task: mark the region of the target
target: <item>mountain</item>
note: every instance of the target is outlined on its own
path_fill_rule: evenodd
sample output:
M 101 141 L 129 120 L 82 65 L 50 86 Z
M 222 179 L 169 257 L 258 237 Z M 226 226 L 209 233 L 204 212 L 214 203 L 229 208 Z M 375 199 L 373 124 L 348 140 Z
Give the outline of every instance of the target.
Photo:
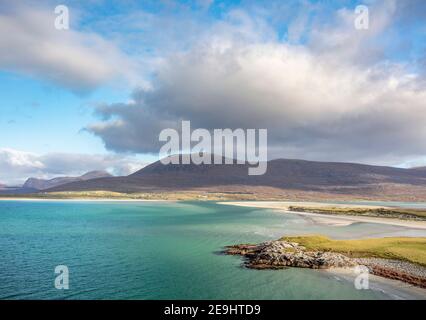
M 13 195 L 20 194 L 25 194 L 37 192 L 39 190 L 37 190 L 30 188 L 24 188 L 20 186 L 10 186 L 2 184 L 0 184 L 0 195 L 7 195 L 12 194 Z
M 326 162 L 286 159 L 268 160 L 267 172 L 260 176 L 248 176 L 249 164 L 218 165 L 214 164 L 204 164 L 198 165 L 192 164 L 172 164 L 164 165 L 158 161 L 126 177 L 110 177 L 93 180 L 74 182 L 49 189 L 46 191 L 92 191 L 99 190 L 132 193 L 141 192 L 174 192 L 200 190 L 211 192 L 224 192 L 237 193 L 241 192 L 283 195 L 290 191 L 295 194 L 310 192 L 318 192 L 337 195 L 343 194 L 365 196 L 372 195 L 387 196 L 398 195 L 424 197 L 426 200 L 426 170 L 397 168 L 350 163 Z
M 423 176 L 426 176 L 426 166 L 422 166 L 424 167 L 417 167 L 410 169 L 413 171 L 414 171 L 419 174 Z
M 108 172 L 104 171 L 92 171 L 78 177 L 59 177 L 47 180 L 43 179 L 31 178 L 27 179 L 22 188 L 24 189 L 39 190 L 44 190 L 52 188 L 73 182 L 82 181 L 86 181 L 99 178 L 112 177 Z

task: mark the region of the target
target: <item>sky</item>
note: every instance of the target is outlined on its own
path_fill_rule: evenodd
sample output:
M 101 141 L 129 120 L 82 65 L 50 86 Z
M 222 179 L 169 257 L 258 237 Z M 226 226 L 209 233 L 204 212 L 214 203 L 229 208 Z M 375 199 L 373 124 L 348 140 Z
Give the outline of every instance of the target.
M 426 165 L 426 1 L 416 0 L 242 1 L 232 0 L 86 1 L 22 1 L 0 0 L 0 184 L 19 184 L 29 177 L 50 178 L 55 176 L 78 175 L 91 170 L 107 170 L 116 175 L 128 174 L 159 158 L 159 132 L 166 128 L 178 128 L 182 120 L 190 120 L 192 128 L 268 129 L 268 157 L 351 162 L 408 167 Z M 62 4 L 69 9 L 69 30 L 55 29 L 55 6 Z M 368 7 L 368 29 L 356 29 L 354 23 L 358 16 L 355 9 L 359 4 Z

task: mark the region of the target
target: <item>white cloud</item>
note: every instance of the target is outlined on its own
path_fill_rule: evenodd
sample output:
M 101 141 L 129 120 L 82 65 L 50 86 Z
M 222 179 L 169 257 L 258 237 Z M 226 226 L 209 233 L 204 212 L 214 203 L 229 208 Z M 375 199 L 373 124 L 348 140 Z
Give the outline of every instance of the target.
M 151 90 L 136 90 L 130 103 L 106 104 L 96 109 L 102 120 L 90 126 L 89 130 L 103 139 L 108 150 L 157 153 L 159 149 L 158 134 L 164 128 L 178 128 L 181 120 L 191 120 L 192 128 L 268 128 L 270 156 L 325 160 L 358 161 L 385 164 L 397 164 L 424 156 L 426 152 L 426 83 L 420 74 L 414 73 L 409 61 L 392 62 L 386 58 L 383 36 L 395 21 L 399 21 L 409 13 L 398 2 L 389 1 L 370 6 L 370 29 L 361 31 L 354 28 L 354 12 L 349 9 L 341 9 L 324 24 L 317 22 L 313 23 L 306 45 L 279 42 L 273 29 L 262 19 L 250 16 L 241 10 L 230 11 L 225 21 L 220 21 L 189 50 L 171 56 L 158 68 Z M 298 38 L 303 27 L 298 25 L 293 36 Z
M 132 49 L 143 55 L 144 48 L 155 49 L 148 71 L 153 71 L 153 80 L 148 89 L 135 90 L 130 102 L 102 105 L 96 111 L 101 117 L 99 122 L 90 125 L 88 129 L 103 140 L 107 148 L 118 152 L 157 153 L 159 149 L 158 134 L 164 128 L 178 128 L 180 120 L 191 120 L 193 128 L 268 128 L 271 156 L 326 160 L 360 161 L 387 164 L 396 164 L 423 157 L 426 153 L 426 83 L 423 75 L 414 73 L 412 61 L 392 62 L 387 59 L 387 35 L 395 23 L 401 23 L 405 31 L 408 24 L 424 20 L 424 1 L 401 2 L 391 0 L 384 2 L 368 2 L 370 10 L 370 29 L 361 31 L 355 29 L 353 25 L 354 13 L 351 8 L 340 9 L 326 21 L 311 21 L 311 16 L 300 15 L 288 25 L 287 38 L 291 43 L 281 42 L 276 27 L 269 23 L 273 14 L 254 10 L 232 9 L 224 14 L 224 18 L 208 26 L 200 23 L 199 19 L 173 19 L 173 16 L 142 13 L 105 18 L 103 30 L 111 30 Z M 137 78 L 133 62 L 123 55 L 117 47 L 96 34 L 71 31 L 66 33 L 54 30 L 52 16 L 47 13 L 21 11 L 12 17 L 0 15 L 0 66 L 39 76 L 75 89 L 91 88 L 114 77 Z M 130 32 L 121 35 L 119 28 L 127 22 Z M 318 10 L 318 4 L 310 6 L 310 11 Z M 54 162 L 49 167 L 61 170 Z M 139 38 L 144 41 L 137 50 Z M 296 44 L 301 38 L 304 44 Z
M 177 127 L 179 119 L 190 119 L 194 128 L 268 128 L 271 147 L 281 146 L 280 156 L 328 159 L 376 160 L 385 156 L 412 156 L 426 153 L 426 117 L 425 111 L 426 89 L 419 85 L 417 76 L 406 72 L 402 66 L 389 64 L 365 68 L 343 63 L 329 63 L 304 48 L 280 44 L 267 43 L 262 44 L 235 45 L 225 49 L 212 47 L 199 49 L 173 58 L 160 70 L 153 90 L 136 92 L 133 103 L 102 106 L 98 111 L 105 119 L 114 118 L 92 126 L 89 130 L 104 139 L 107 147 L 114 150 L 140 152 L 155 152 L 158 148 L 158 133 L 165 127 Z
M 0 68 L 5 70 L 14 71 L 46 80 L 66 87 L 79 92 L 88 91 L 104 83 L 117 79 L 123 79 L 134 85 L 141 80 L 136 71 L 134 62 L 121 52 L 117 46 L 94 33 L 87 32 L 83 33 L 73 29 L 72 24 L 69 30 L 57 30 L 54 26 L 55 17 L 54 7 L 38 8 L 11 5 L 8 11 L 0 15 Z
M 136 171 L 146 165 L 141 161 L 131 156 L 105 155 L 73 154 L 67 153 L 51 153 L 40 155 L 33 153 L 7 148 L 0 148 L 0 182 L 12 185 L 17 185 L 22 184 L 28 177 L 46 178 L 44 179 L 60 176 L 79 176 L 89 171 L 98 170 L 106 170 L 115 175 L 127 175 Z
M 332 15 L 329 23 L 314 25 L 310 34 L 309 45 L 323 60 L 328 58 L 333 61 L 338 60 L 353 64 L 371 64 L 385 58 L 383 42 L 379 41 L 377 37 L 390 27 L 395 16 L 397 8 L 395 0 L 390 0 L 376 5 L 368 5 L 369 12 L 369 24 L 368 28 L 359 30 L 354 27 L 354 22 L 357 16 L 356 12 L 351 8 L 342 8 Z

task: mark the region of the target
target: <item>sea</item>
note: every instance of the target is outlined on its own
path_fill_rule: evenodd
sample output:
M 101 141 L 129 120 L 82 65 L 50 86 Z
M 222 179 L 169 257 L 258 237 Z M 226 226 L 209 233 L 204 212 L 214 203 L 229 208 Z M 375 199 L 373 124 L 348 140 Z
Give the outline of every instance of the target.
M 30 201 L 8 200 L 0 202 L 0 299 L 261 299 L 426 299 L 426 291 L 400 282 L 371 276 L 368 288 L 357 289 L 354 283 L 357 274 L 294 268 L 279 270 L 252 270 L 243 267 L 241 257 L 222 255 L 223 246 L 244 243 L 255 243 L 275 239 L 285 235 L 322 234 L 338 239 L 396 236 L 426 236 L 426 231 L 374 223 L 356 223 L 346 226 L 337 226 L 320 224 L 306 216 L 274 210 L 234 206 L 212 202 L 175 202 L 53 201 Z M 414 204 L 397 203 L 398 205 L 419 206 Z

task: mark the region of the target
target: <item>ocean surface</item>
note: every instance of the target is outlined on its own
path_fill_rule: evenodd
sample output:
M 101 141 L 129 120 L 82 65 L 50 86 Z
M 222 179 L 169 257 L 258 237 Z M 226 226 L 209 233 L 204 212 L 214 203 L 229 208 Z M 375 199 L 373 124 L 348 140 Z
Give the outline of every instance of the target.
M 219 254 L 224 245 L 264 241 L 286 235 L 318 233 L 337 238 L 353 238 L 409 235 L 426 236 L 426 232 L 387 225 L 362 223 L 356 223 L 349 226 L 334 226 L 320 225 L 306 217 L 269 210 L 222 205 L 211 202 L 102 202 L 70 201 L 0 201 L 0 299 L 387 299 L 426 298 L 424 290 L 416 289 L 399 282 L 370 278 L 370 290 L 356 290 L 353 281 L 354 275 L 345 275 L 324 271 L 291 268 L 284 270 L 251 270 L 242 268 L 240 257 Z M 56 275 L 54 271 L 57 265 L 67 265 L 69 272 L 69 290 L 57 290 L 54 285 Z

